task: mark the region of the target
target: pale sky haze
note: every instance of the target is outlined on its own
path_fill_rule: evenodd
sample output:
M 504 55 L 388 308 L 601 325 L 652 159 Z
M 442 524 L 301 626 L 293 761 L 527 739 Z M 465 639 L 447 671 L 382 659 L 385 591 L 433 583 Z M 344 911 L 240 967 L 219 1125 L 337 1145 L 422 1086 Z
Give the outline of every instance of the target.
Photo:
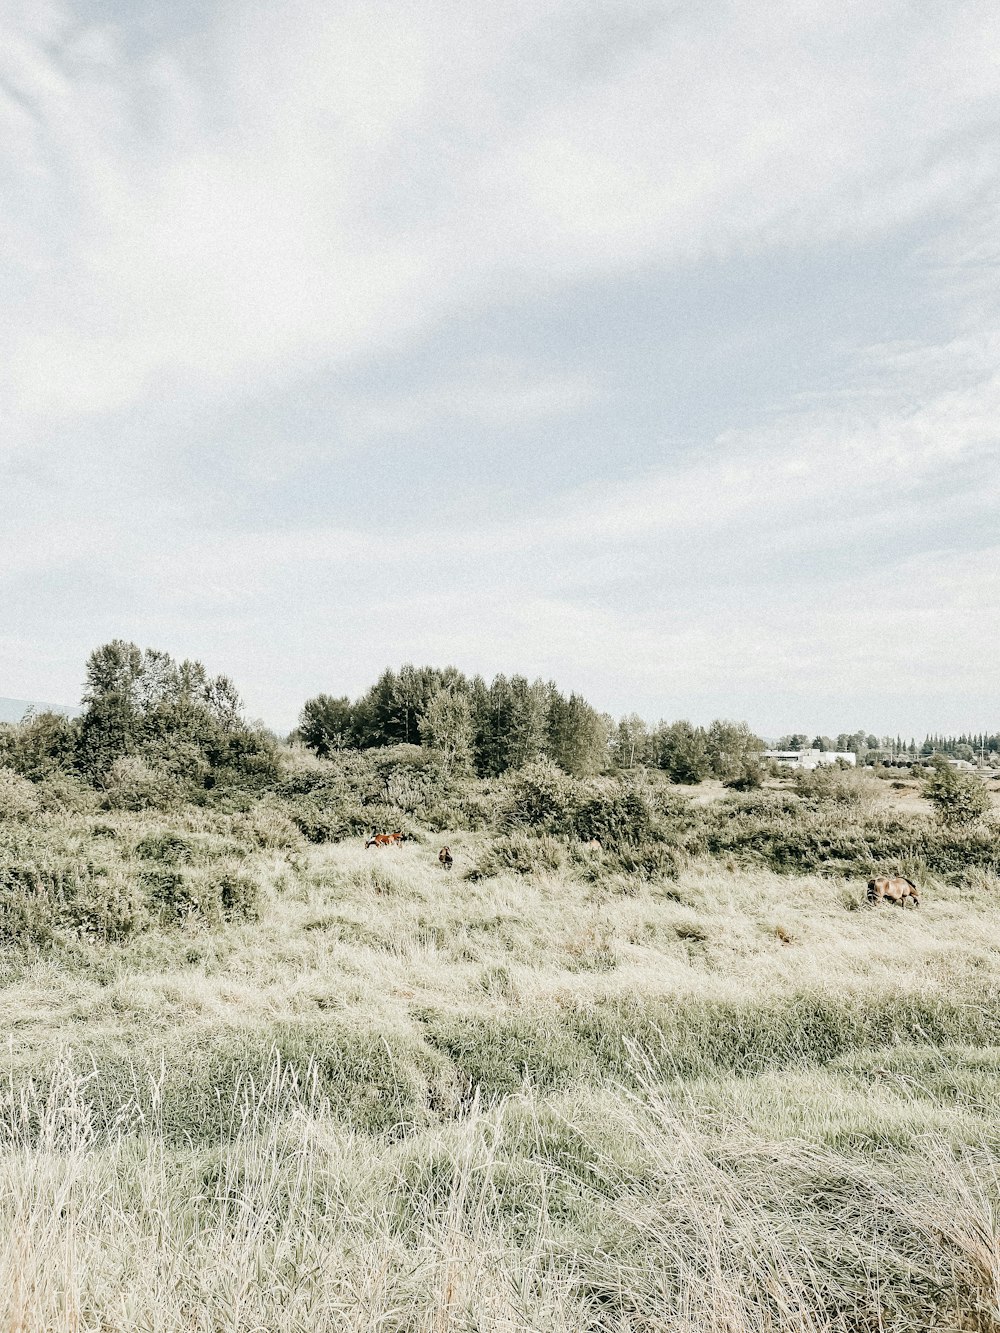
M 1000 12 L 994 0 L 662 0 L 510 0 L 500 3 L 304 0 L 0 0 L 0 695 L 76 702 L 88 651 L 115 636 L 196 658 L 235 677 L 251 713 L 285 730 L 311 693 L 360 693 L 384 666 L 410 661 L 551 678 L 617 715 L 745 719 L 760 732 L 1000 730 Z

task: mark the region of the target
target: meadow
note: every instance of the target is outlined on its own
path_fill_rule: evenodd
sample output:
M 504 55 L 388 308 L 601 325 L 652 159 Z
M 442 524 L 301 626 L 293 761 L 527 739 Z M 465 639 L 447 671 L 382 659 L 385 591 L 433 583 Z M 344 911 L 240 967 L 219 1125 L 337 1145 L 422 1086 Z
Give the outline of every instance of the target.
M 651 790 L 629 779 L 573 785 L 549 772 L 451 792 L 431 781 L 424 806 L 381 782 L 379 811 L 410 822 L 412 842 L 366 852 L 337 775 L 301 759 L 282 791 L 238 800 L 127 810 L 69 789 L 9 787 L 1 831 L 0 988 L 7 1037 L 0 1080 L 0 1328 L 11 1330 L 579 1330 L 791 1333 L 1000 1329 L 998 885 L 993 824 L 957 832 L 937 827 L 914 793 L 853 775 L 757 792 Z M 867 862 L 920 876 L 920 911 L 865 904 Z M 581 845 L 599 822 L 604 849 Z M 449 872 L 436 859 L 444 843 L 456 858 Z

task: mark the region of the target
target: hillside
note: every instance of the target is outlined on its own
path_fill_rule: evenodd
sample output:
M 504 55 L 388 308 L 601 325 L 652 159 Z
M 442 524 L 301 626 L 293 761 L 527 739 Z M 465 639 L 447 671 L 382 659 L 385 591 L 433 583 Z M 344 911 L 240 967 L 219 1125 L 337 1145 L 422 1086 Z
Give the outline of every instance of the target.
M 32 710 L 37 713 L 44 712 L 53 712 L 68 716 L 74 716 L 80 713 L 80 707 L 60 705 L 9 698 L 0 697 L 0 723 L 16 723 L 21 721 L 28 712 Z

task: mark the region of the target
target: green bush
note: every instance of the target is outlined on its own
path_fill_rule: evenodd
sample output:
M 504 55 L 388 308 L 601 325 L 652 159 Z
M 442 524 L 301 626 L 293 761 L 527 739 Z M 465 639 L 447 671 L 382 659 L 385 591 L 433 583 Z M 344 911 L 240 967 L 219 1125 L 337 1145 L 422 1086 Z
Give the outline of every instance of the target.
M 263 892 L 259 883 L 250 875 L 225 869 L 162 866 L 143 872 L 142 882 L 162 921 L 167 924 L 194 918 L 216 925 L 224 921 L 253 921 L 259 919 L 263 902 Z
M 592 784 L 591 794 L 583 798 L 576 810 L 574 822 L 576 835 L 585 842 L 597 838 L 606 850 L 633 846 L 648 843 L 657 835 L 657 821 L 652 796 L 646 787 L 635 782 L 606 781 Z
M 106 809 L 137 812 L 155 808 L 163 809 L 176 805 L 185 795 L 184 787 L 175 777 L 162 768 L 155 768 L 144 759 L 134 755 L 124 755 L 115 759 L 104 775 L 100 785 L 103 791 Z
M 39 945 L 49 942 L 54 936 L 54 917 L 52 900 L 40 878 L 25 867 L 9 865 L 0 870 L 0 943 L 7 945 Z
M 271 797 L 255 802 L 232 821 L 234 835 L 246 845 L 269 851 L 292 851 L 302 846 L 303 835 L 283 804 L 275 798 Z
M 875 804 L 881 798 L 881 789 L 874 778 L 851 767 L 842 768 L 835 765 L 821 765 L 814 769 L 797 771 L 794 777 L 794 789 L 803 800 L 818 805 L 826 804 L 855 809 Z
M 0 726 L 0 765 L 8 765 L 23 776 L 35 781 L 61 774 L 68 775 L 74 771 L 79 735 L 79 722 L 52 711 L 31 714 L 18 724 Z
M 991 808 L 989 793 L 981 779 L 975 773 L 959 771 L 941 762 L 931 770 L 923 784 L 924 795 L 930 801 L 939 820 L 949 828 L 971 825 L 983 818 Z
M 146 925 L 147 915 L 139 885 L 121 869 L 92 863 L 74 864 L 70 861 L 42 863 L 21 861 L 6 864 L 0 871 L 0 939 L 11 945 L 35 945 L 49 943 L 65 932 L 80 936 L 89 936 L 105 942 L 117 942 L 125 939 Z
M 581 798 L 581 784 L 566 774 L 551 761 L 540 760 L 516 771 L 508 777 L 501 813 L 501 823 L 510 829 L 529 828 L 552 834 L 568 834 L 575 831 L 575 821 Z
M 28 819 L 40 809 L 40 802 L 34 784 L 10 768 L 0 768 L 0 820 L 18 821 Z
M 949 826 L 918 816 L 907 816 L 827 802 L 804 802 L 791 794 L 764 792 L 702 807 L 696 817 L 699 825 L 684 832 L 679 844 L 687 852 L 729 857 L 746 864 L 761 864 L 781 873 L 824 872 L 868 877 L 875 872 L 917 874 L 923 869 L 961 882 L 973 869 L 1000 872 L 1000 845 L 987 827 Z
M 160 832 L 145 836 L 136 846 L 136 855 L 145 860 L 161 862 L 171 866 L 191 863 L 194 859 L 194 846 L 190 838 L 173 832 Z
M 96 810 L 99 798 L 93 788 L 77 776 L 57 771 L 35 781 L 35 790 L 41 810 L 47 813 L 87 813 Z
M 568 862 L 569 850 L 566 841 L 546 835 L 534 836 L 524 833 L 513 833 L 494 840 L 480 856 L 476 867 L 470 877 L 475 879 L 495 877 L 504 874 L 513 874 L 525 876 L 557 872 Z
M 604 857 L 602 869 L 594 875 L 605 872 L 618 873 L 643 881 L 655 881 L 661 879 L 676 879 L 679 873 L 680 861 L 676 850 L 662 842 L 648 840 L 635 845 L 623 845 Z
M 305 798 L 298 801 L 292 808 L 291 819 L 296 828 L 309 843 L 318 844 L 337 842 L 360 831 L 368 818 L 360 808 L 349 810 L 324 805 L 314 798 Z
M 223 919 L 231 921 L 257 921 L 262 913 L 263 895 L 261 886 L 257 880 L 246 874 L 229 871 L 223 873 L 213 882 Z

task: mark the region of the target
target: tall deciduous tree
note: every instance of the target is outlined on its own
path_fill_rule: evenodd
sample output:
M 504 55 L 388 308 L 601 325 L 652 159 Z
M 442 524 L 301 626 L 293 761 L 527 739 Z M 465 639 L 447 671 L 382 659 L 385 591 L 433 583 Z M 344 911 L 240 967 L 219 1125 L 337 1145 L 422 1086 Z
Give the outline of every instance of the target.
M 661 723 L 653 734 L 653 749 L 658 767 L 666 771 L 674 783 L 692 784 L 702 781 L 710 772 L 706 734 L 703 728 L 693 726 L 689 721 L 679 721 L 671 724 Z
M 354 710 L 347 696 L 336 698 L 327 694 L 319 694 L 305 703 L 300 714 L 298 732 L 303 742 L 322 757 L 349 747 L 353 742 Z
M 611 745 L 611 758 L 618 767 L 629 769 L 646 764 L 649 759 L 650 735 L 646 722 L 633 712 L 620 720 L 613 734 Z
M 579 777 L 603 771 L 608 761 L 608 745 L 610 733 L 610 720 L 593 709 L 580 695 L 573 693 L 566 699 L 553 685 L 549 703 L 547 731 L 549 754 L 554 761 L 569 774 Z
M 473 733 L 471 709 L 467 695 L 451 685 L 439 689 L 428 701 L 421 725 L 423 743 L 432 753 L 447 776 L 470 772 L 473 752 Z
M 705 751 L 710 773 L 725 783 L 750 783 L 759 777 L 761 757 L 765 747 L 763 741 L 753 733 L 745 723 L 716 720 L 709 726 L 705 740 Z
M 244 723 L 239 696 L 231 680 L 226 676 L 209 677 L 202 664 L 194 661 L 175 662 L 169 654 L 116 640 L 92 652 L 86 668 L 85 711 L 80 723 L 79 757 L 82 768 L 94 778 L 103 777 L 118 759 L 135 755 L 197 785 L 211 783 L 230 770 L 244 777 L 273 770 L 274 760 L 270 740 Z

